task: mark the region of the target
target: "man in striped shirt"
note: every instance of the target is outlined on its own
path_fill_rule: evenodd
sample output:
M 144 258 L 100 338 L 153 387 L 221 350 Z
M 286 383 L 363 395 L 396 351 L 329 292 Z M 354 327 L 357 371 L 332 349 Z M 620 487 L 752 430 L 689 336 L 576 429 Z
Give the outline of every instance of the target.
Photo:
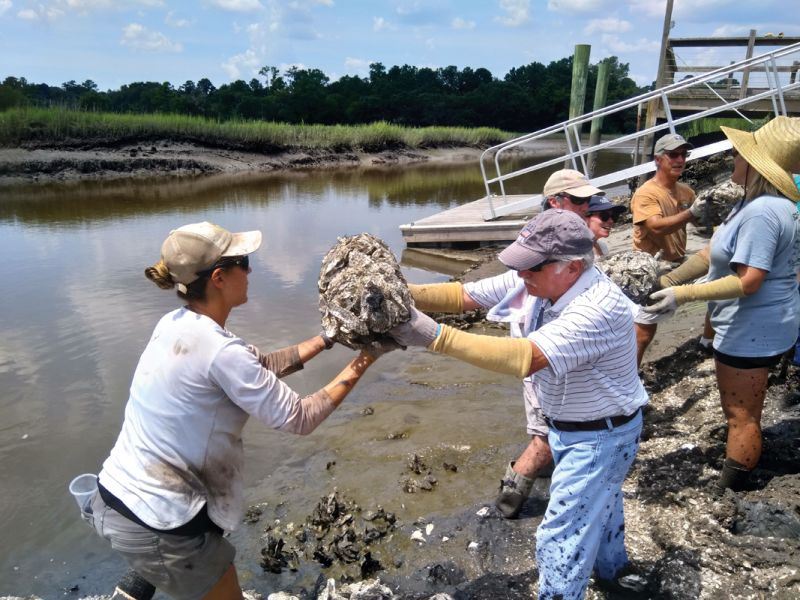
M 478 308 L 488 309 L 487 320 L 509 323 L 512 337 L 526 337 L 529 332 L 521 322 L 516 322 L 518 310 L 508 308 L 502 301 L 508 290 L 518 286 L 520 281 L 514 271 L 509 271 L 502 276 L 464 284 L 456 282 L 422 285 L 408 285 L 418 310 L 430 312 L 460 313 Z M 495 505 L 503 517 L 512 519 L 518 516 L 533 487 L 536 477 L 549 473 L 552 457 L 547 437 L 548 428 L 538 400 L 533 390 L 532 378 L 528 377 L 523 380 L 523 394 L 526 417 L 526 429 L 531 438 L 528 444 L 516 460 L 509 462 L 501 482 Z M 591 197 L 606 193 L 592 185 L 581 172 L 571 169 L 562 169 L 551 173 L 543 188 L 542 212 L 551 209 L 561 209 L 572 212 L 585 219 L 587 216 Z M 529 299 L 524 311 L 531 308 Z M 531 325 L 528 319 L 527 328 Z
M 592 235 L 584 221 L 574 213 L 553 208 L 533 218 L 498 258 L 510 271 L 469 288 L 470 297 L 496 301 L 490 312 L 512 325 L 512 339 L 472 334 L 439 324 L 414 308 L 411 320 L 390 332 L 400 344 L 422 346 L 494 371 L 514 374 L 524 379 L 540 403 L 549 427 L 548 438 L 555 462 L 547 510 L 537 532 L 537 555 L 540 598 L 582 598 L 593 569 L 600 581 L 613 582 L 627 565 L 621 486 L 636 454 L 642 424 L 641 409 L 648 397 L 638 376 L 633 318 L 628 301 L 618 287 L 593 266 Z

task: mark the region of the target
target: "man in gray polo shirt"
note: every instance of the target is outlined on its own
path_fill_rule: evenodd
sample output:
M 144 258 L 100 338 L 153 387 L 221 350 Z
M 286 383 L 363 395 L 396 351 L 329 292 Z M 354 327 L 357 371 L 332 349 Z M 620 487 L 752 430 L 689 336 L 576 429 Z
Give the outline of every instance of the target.
M 642 424 L 641 409 L 648 399 L 638 375 L 633 316 L 623 292 L 593 265 L 592 234 L 582 219 L 573 213 L 554 208 L 534 217 L 498 258 L 516 277 L 497 276 L 495 313 L 517 326 L 522 336 L 509 338 L 471 334 L 440 324 L 413 308 L 411 320 L 390 332 L 402 346 L 422 346 L 483 368 L 531 379 L 532 387 L 549 425 L 548 439 L 555 463 L 546 513 L 537 531 L 536 552 L 540 574 L 539 598 L 582 598 L 593 570 L 600 582 L 611 584 L 625 571 L 628 561 L 624 545 L 624 522 L 621 486 L 636 454 Z

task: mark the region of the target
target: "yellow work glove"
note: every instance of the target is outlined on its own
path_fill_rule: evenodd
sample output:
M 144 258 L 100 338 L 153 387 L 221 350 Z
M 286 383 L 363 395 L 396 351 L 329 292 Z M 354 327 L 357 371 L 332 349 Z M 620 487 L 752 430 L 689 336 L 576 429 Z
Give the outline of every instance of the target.
M 446 282 L 448 283 L 426 284 L 409 284 L 408 288 L 414 300 L 415 305 L 419 310 L 427 312 L 434 312 L 453 313 L 458 314 L 463 312 L 463 285 L 459 282 Z
M 662 288 L 677 286 L 696 279 L 707 273 L 709 268 L 709 264 L 708 259 L 704 256 L 696 253 L 689 256 L 687 260 L 681 265 L 665 274 L 659 278 L 659 283 Z
M 430 350 L 450 356 L 481 368 L 522 378 L 526 377 L 530 373 L 533 354 L 531 342 L 525 338 L 512 338 L 473 334 L 445 325 L 439 325 L 439 333 L 430 346 Z

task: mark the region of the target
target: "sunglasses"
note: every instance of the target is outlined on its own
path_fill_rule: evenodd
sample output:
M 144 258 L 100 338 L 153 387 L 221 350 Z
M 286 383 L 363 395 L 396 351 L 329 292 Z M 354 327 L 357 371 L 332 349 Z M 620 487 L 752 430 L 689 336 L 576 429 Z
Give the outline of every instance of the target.
M 555 263 L 560 261 L 557 260 L 546 260 L 530 268 L 526 269 L 519 270 L 518 273 L 529 272 L 541 272 L 544 266 L 550 264 Z
M 615 214 L 611 211 L 607 210 L 603 211 L 591 213 L 591 215 L 599 217 L 601 221 L 609 221 L 607 220 L 615 221 L 616 219 Z
M 673 160 L 680 158 L 688 158 L 690 152 L 686 150 L 671 150 L 673 151 L 668 151 L 664 153 L 668 157 Z
M 206 276 L 212 274 L 214 270 L 222 268 L 223 269 L 227 269 L 236 266 L 240 267 L 246 271 L 249 269 L 249 256 L 245 255 L 246 256 L 234 257 L 226 257 L 222 258 L 210 268 L 205 270 L 196 272 L 197 276 Z
M 562 193 L 557 196 L 563 199 L 569 200 L 573 205 L 579 206 L 585 204 L 589 202 L 591 197 L 579 197 L 573 196 L 567 193 Z

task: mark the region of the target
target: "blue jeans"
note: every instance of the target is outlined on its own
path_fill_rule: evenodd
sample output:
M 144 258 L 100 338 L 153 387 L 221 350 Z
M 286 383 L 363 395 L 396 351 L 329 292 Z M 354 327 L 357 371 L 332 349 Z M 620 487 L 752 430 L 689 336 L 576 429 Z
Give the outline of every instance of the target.
M 539 599 L 559 598 L 569 600 L 583 598 L 592 570 L 601 578 L 612 579 L 628 561 L 624 545 L 624 523 L 622 485 L 637 453 L 642 423 L 640 412 L 633 420 L 619 427 L 608 430 L 585 432 L 564 432 L 551 427 L 548 438 L 556 465 L 551 479 L 550 498 L 544 518 L 537 531 L 536 555 L 539 572 Z

